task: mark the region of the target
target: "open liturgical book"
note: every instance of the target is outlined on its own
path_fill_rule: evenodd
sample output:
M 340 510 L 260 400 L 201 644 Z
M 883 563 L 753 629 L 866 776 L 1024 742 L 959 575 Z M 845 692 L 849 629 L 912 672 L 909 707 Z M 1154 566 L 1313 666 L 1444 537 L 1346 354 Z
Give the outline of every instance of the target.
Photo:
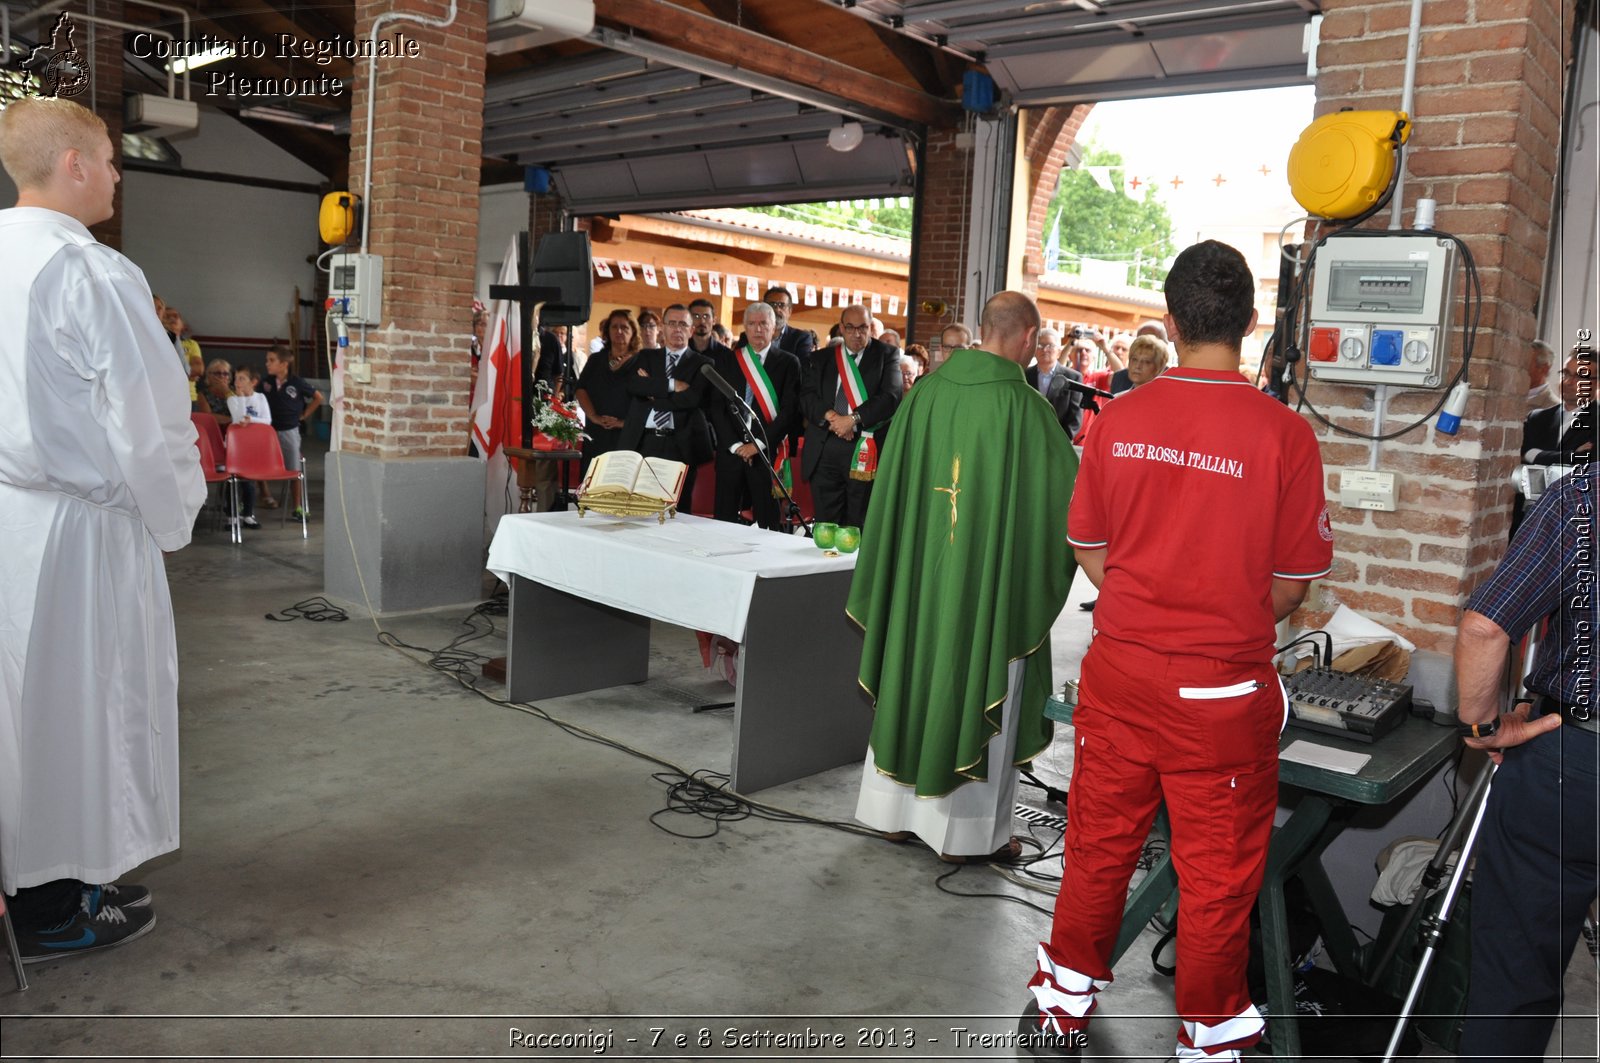
M 676 504 L 686 475 L 687 467 L 684 463 L 657 457 L 646 458 L 634 451 L 612 451 L 602 455 L 591 464 L 581 488 L 581 498 L 587 502 L 639 502 L 651 505 Z

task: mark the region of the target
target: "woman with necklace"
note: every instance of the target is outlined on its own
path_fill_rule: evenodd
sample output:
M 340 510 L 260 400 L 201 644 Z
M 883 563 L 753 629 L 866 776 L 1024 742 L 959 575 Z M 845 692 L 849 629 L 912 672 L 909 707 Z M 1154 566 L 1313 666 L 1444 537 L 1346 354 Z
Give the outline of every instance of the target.
M 601 350 L 589 358 L 578 380 L 576 398 L 585 415 L 587 437 L 584 441 L 580 480 L 592 461 L 601 454 L 616 449 L 630 400 L 624 386 L 625 376 L 642 345 L 639 331 L 627 308 L 618 308 L 607 316 L 601 330 L 605 343 Z

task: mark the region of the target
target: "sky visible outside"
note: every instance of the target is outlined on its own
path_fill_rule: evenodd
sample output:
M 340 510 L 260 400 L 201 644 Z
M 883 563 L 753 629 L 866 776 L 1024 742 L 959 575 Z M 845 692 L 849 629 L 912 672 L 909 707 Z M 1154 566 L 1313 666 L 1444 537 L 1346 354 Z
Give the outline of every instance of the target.
M 1092 144 L 1118 152 L 1127 164 L 1123 187 L 1141 198 L 1146 183 L 1154 181 L 1174 223 L 1174 242 L 1180 249 L 1201 238 L 1230 239 L 1243 233 L 1275 230 L 1304 213 L 1290 195 L 1285 172 L 1290 148 L 1313 117 L 1315 94 L 1310 85 L 1288 88 L 1101 103 L 1091 111 L 1077 138 L 1080 145 Z

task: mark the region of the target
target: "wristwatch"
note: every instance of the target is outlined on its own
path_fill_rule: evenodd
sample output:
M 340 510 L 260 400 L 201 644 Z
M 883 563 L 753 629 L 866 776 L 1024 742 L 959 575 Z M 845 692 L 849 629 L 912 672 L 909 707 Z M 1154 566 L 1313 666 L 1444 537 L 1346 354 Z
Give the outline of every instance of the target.
M 1488 722 L 1473 724 L 1458 724 L 1457 729 L 1459 737 L 1483 739 L 1492 737 L 1499 731 L 1499 720 L 1498 716 Z

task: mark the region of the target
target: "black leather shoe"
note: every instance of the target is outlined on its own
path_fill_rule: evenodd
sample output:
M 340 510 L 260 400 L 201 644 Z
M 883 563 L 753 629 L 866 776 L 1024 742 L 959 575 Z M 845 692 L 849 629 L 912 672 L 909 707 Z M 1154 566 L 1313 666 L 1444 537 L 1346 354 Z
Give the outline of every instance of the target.
M 1018 1023 L 1018 1058 L 1069 1061 L 1079 1061 L 1085 1059 L 1084 1048 L 1087 1042 L 1084 1033 L 1079 1031 L 1063 1035 L 1046 1032 L 1042 1027 L 1040 1013 L 1036 1003 L 1030 1000 L 1024 1007 Z

